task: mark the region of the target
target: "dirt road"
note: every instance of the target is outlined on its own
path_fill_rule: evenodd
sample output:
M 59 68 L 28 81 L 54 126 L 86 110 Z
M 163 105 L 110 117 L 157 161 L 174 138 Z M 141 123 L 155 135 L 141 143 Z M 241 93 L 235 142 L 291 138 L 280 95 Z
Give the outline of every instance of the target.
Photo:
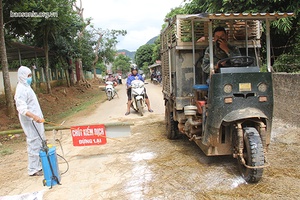
M 71 119 L 66 121 L 66 125 L 82 124 L 91 123 L 101 123 L 126 121 L 130 121 L 134 119 L 141 119 L 141 117 L 133 110 L 131 110 L 131 115 L 125 116 L 127 101 L 126 89 L 125 84 L 116 86 L 118 95 L 114 97 L 114 99 L 110 101 L 103 102 L 93 113 L 84 113 L 88 116 L 81 117 L 79 115 Z M 142 119 L 146 119 L 150 116 L 156 116 L 164 114 L 164 106 L 162 96 L 162 87 L 149 83 L 145 85 L 151 103 L 151 107 L 153 107 L 154 113 L 149 113 L 145 108 L 145 115 Z
M 125 116 L 126 108 L 126 97 L 124 85 L 118 86 L 119 97 L 101 104 L 92 112 L 83 112 L 67 120 L 65 124 L 69 126 L 113 122 L 129 122 L 134 124 L 131 128 L 131 137 L 118 138 L 117 140 L 109 139 L 107 145 L 97 146 L 73 147 L 70 130 L 64 130 L 58 133 L 62 135 L 61 141 L 63 153 L 58 145 L 57 153 L 64 156 L 69 165 L 68 171 L 62 175 L 61 185 L 57 185 L 50 189 L 42 184 L 43 177 L 28 177 L 26 173 L 27 159 L 26 149 L 19 150 L 13 154 L 0 158 L 1 163 L 0 178 L 0 196 L 17 195 L 36 192 L 43 195 L 43 199 L 49 200 L 64 199 L 102 199 L 121 200 L 152 199 L 159 200 L 168 199 L 172 200 L 225 199 L 297 199 L 300 194 L 300 169 L 299 165 L 300 139 L 300 131 L 296 128 L 283 124 L 279 121 L 275 120 L 271 145 L 268 157 L 271 166 L 265 169 L 262 180 L 256 184 L 248 184 L 239 176 L 235 160 L 229 156 L 221 157 L 206 157 L 196 145 L 185 138 L 173 141 L 167 140 L 164 131 L 164 108 L 160 86 L 149 84 L 145 86 L 149 95 L 154 113 L 145 112 L 145 116 L 142 117 L 132 111 L 131 115 Z M 67 165 L 59 158 L 59 167 L 62 172 L 67 171 Z M 47 137 L 50 141 L 54 133 L 48 131 Z

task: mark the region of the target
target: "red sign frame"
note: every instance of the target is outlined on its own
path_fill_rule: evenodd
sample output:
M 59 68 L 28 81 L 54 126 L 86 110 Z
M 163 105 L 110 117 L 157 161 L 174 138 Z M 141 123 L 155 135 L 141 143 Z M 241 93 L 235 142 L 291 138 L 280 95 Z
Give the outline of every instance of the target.
M 70 128 L 73 142 L 73 146 L 87 146 L 98 145 L 102 145 L 107 143 L 106 136 L 106 130 L 104 124 L 99 124 L 101 125 L 93 125 L 77 126 L 73 126 Z

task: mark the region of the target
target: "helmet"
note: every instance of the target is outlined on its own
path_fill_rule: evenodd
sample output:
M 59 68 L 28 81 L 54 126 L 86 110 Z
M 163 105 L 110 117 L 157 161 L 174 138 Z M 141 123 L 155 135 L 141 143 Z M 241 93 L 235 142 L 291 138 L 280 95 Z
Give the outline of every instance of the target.
M 132 66 L 131 69 L 131 73 L 133 70 L 137 70 L 138 72 L 138 68 L 136 66 Z

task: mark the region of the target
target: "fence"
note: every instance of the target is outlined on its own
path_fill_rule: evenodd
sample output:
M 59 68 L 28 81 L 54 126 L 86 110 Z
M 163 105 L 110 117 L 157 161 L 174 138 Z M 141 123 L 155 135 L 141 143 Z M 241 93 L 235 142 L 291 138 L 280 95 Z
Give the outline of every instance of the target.
M 64 70 L 62 69 L 53 69 L 55 70 L 49 69 L 50 81 L 65 80 L 66 80 L 66 75 Z M 34 70 L 34 80 L 38 83 L 42 83 L 46 82 L 45 76 L 43 68 L 39 68 Z M 10 79 L 10 83 L 13 91 L 15 90 L 18 80 L 17 72 L 15 71 L 11 71 L 13 72 L 9 72 Z M 4 90 L 3 75 L 2 71 L 0 71 L 0 95 L 4 94 Z M 87 79 L 92 79 L 93 77 L 93 73 L 90 71 L 86 71 L 84 72 L 86 80 Z M 76 77 L 74 72 L 74 80 L 76 80 Z

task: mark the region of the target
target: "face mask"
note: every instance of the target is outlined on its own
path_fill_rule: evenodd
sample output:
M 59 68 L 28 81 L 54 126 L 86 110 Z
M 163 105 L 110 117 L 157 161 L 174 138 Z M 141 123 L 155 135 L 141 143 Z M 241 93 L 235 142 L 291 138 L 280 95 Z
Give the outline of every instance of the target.
M 27 84 L 30 85 L 31 85 L 32 81 L 32 77 L 28 77 L 26 80 Z

